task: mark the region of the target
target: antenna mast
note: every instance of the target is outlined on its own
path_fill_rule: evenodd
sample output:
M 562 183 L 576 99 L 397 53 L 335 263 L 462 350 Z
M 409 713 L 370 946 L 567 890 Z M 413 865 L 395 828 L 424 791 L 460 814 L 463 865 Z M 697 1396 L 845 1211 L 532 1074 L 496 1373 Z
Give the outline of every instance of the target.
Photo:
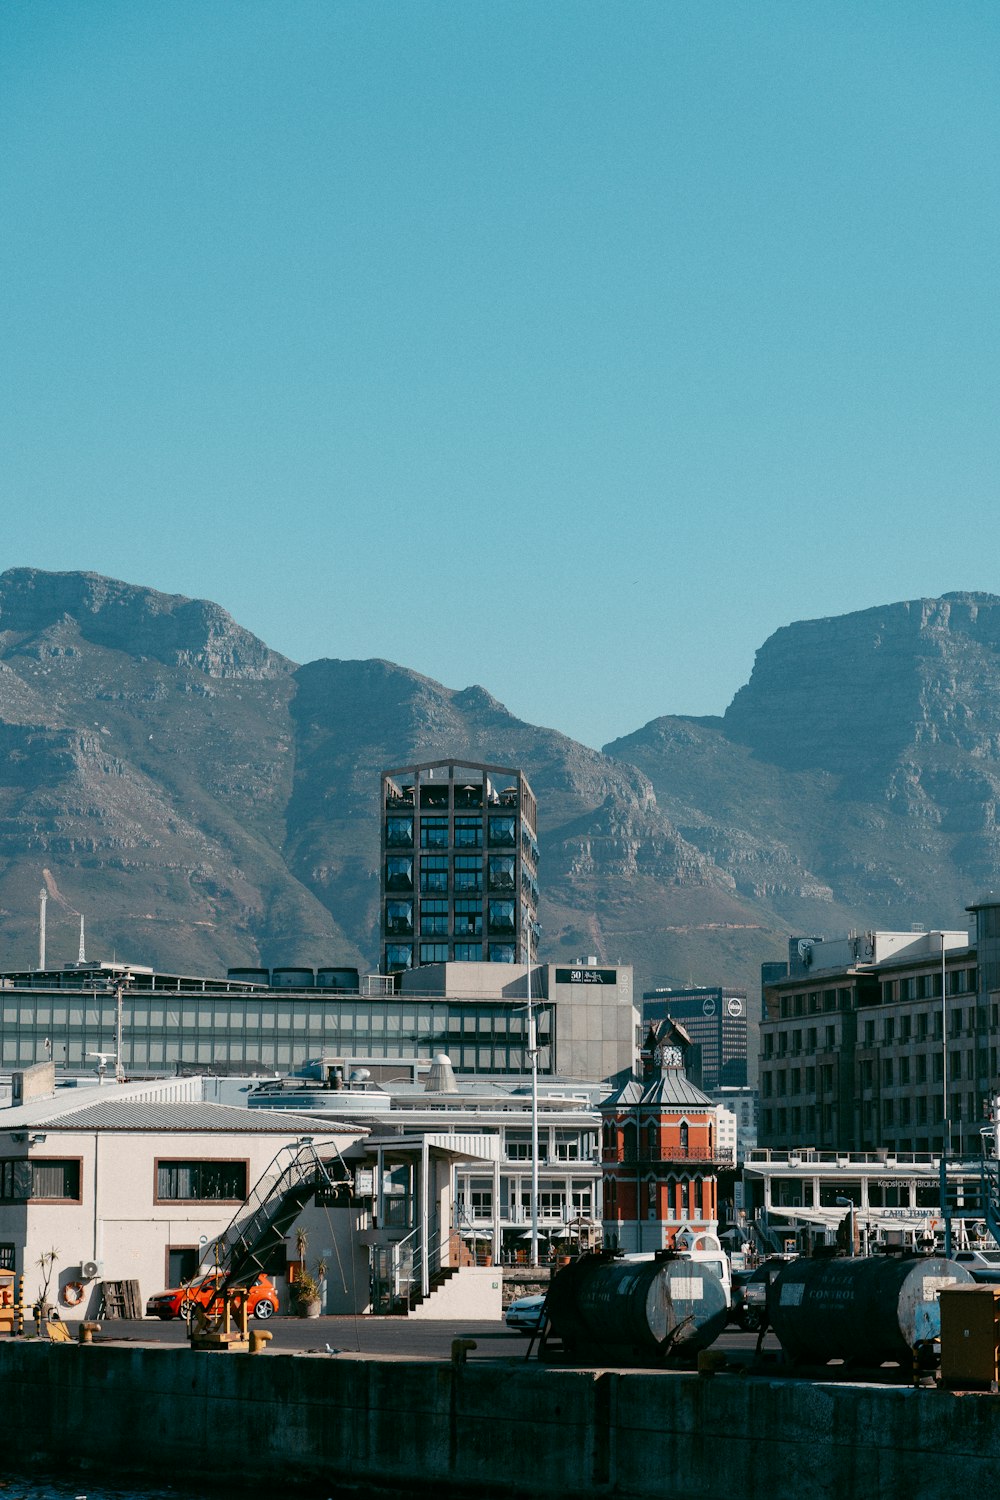
M 39 893 L 39 933 L 38 966 L 39 970 L 44 970 L 46 965 L 46 909 L 48 893 L 44 884 Z
M 85 922 L 84 915 L 80 913 L 80 931 L 79 942 L 78 961 L 81 965 L 86 962 L 85 949 Z

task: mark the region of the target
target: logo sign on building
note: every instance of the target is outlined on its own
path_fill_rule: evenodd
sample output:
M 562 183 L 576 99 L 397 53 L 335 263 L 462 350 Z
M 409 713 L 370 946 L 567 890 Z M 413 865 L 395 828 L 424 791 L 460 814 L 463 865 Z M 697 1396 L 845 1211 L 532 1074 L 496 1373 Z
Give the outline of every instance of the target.
M 601 969 L 577 968 L 571 969 L 557 968 L 555 972 L 556 984 L 588 984 L 615 985 L 617 981 L 617 969 Z
M 744 1014 L 744 1002 L 740 999 L 736 997 L 730 997 L 726 1003 L 726 1010 L 730 1017 L 738 1017 Z

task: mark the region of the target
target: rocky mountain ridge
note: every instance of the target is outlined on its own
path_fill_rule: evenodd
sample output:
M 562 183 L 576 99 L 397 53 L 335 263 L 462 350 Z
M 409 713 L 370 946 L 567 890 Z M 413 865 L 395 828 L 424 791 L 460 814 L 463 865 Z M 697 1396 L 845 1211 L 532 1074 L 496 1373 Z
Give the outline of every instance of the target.
M 1000 844 L 995 821 L 1000 761 L 1000 598 L 954 595 L 785 627 L 761 647 L 750 680 L 720 719 L 660 718 L 598 752 L 515 718 L 481 686 L 453 690 L 391 662 L 322 660 L 300 666 L 272 651 L 217 606 L 84 573 L 56 574 L 18 567 L 0 577 L 0 967 L 31 966 L 37 951 L 37 894 L 45 869 L 60 899 L 49 902 L 49 956 L 54 962 L 76 958 L 76 911 L 85 911 L 92 951 L 188 972 L 218 973 L 234 963 L 374 963 L 377 954 L 379 772 L 386 767 L 446 756 L 521 765 L 539 797 L 543 954 L 555 959 L 590 953 L 635 964 L 637 984 L 742 983 L 754 989 L 762 959 L 784 956 L 789 932 L 837 933 L 872 926 L 957 924 L 966 901 L 1000 878 Z

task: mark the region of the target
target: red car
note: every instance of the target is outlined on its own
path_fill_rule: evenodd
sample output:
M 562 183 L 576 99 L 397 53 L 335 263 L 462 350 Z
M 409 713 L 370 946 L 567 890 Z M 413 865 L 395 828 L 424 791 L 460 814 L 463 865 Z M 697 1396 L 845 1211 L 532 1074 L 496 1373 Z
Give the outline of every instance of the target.
M 156 1316 L 163 1320 L 188 1317 L 195 1305 L 208 1305 L 221 1279 L 217 1274 L 211 1273 L 199 1281 L 177 1289 L 164 1291 L 149 1298 L 146 1307 L 146 1316 Z M 268 1319 L 278 1310 L 278 1295 L 276 1287 L 268 1275 L 260 1273 L 252 1284 L 247 1288 L 249 1312 L 258 1319 Z

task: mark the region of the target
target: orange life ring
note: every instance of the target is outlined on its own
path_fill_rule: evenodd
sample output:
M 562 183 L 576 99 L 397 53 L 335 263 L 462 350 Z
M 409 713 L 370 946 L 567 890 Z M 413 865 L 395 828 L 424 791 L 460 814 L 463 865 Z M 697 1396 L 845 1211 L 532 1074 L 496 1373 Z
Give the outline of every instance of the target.
M 64 1285 L 61 1294 L 61 1299 L 66 1306 L 77 1306 L 83 1301 L 85 1294 L 85 1288 L 82 1282 L 74 1281 Z

